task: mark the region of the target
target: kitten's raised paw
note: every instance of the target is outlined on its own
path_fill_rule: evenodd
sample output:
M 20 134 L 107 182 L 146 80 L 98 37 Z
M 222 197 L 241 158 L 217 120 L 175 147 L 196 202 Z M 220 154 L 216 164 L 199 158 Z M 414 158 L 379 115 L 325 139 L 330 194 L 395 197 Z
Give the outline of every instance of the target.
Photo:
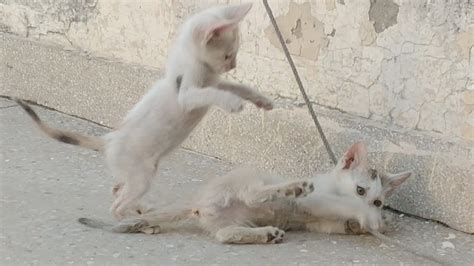
M 270 227 L 266 230 L 268 230 L 267 235 L 267 239 L 266 243 L 274 244 L 279 243 L 281 243 L 285 234 L 285 232 L 284 231 L 274 227 Z
M 308 196 L 306 195 L 314 191 L 314 184 L 310 181 L 298 181 L 288 185 L 288 186 L 284 191 L 286 197 L 295 197 L 295 198 Z
M 258 108 L 263 108 L 265 110 L 272 110 L 274 106 L 272 100 L 271 100 L 267 98 L 263 98 L 256 101 L 255 104 Z

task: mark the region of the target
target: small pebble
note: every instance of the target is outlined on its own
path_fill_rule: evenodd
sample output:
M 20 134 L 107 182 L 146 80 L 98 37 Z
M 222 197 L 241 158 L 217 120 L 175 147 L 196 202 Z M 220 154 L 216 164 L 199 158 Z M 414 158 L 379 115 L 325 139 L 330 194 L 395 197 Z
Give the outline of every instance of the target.
M 114 258 L 118 258 L 120 255 L 120 253 L 115 253 L 112 255 Z
M 455 249 L 454 243 L 453 245 L 450 241 L 445 241 L 443 242 L 442 243 L 442 249 L 448 248 Z
M 449 232 L 448 237 L 444 238 L 447 240 L 454 239 L 456 238 L 456 235 L 452 233 L 450 233 Z
M 309 251 L 305 249 L 301 249 L 300 252 L 305 253 Z

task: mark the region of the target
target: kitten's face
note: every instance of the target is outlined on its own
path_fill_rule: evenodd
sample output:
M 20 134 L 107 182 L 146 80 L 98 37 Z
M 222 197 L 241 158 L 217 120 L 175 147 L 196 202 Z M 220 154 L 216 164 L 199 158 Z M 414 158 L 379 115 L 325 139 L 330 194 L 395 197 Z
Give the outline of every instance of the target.
M 197 54 L 197 57 L 216 73 L 224 73 L 236 67 L 236 58 L 240 43 L 240 37 L 238 28 L 238 24 L 245 16 L 251 8 L 251 4 L 246 4 L 242 5 L 235 5 L 213 8 L 205 11 L 197 16 L 193 31 L 193 39 Z
M 376 208 L 382 208 L 386 198 L 392 194 L 394 190 L 398 188 L 411 174 L 411 172 L 405 172 L 392 175 L 379 173 L 377 170 L 368 168 L 367 163 L 367 151 L 363 142 L 358 142 L 351 147 L 341 159 L 335 169 L 338 181 L 338 192 L 343 195 L 360 199 L 367 203 L 367 205 Z
M 215 72 L 219 73 L 223 73 L 228 71 L 236 67 L 236 58 L 239 47 L 239 32 L 237 27 L 233 29 L 226 31 L 219 35 L 215 36 L 209 40 L 203 48 L 202 52 L 203 54 L 202 58 L 207 64 L 213 68 Z

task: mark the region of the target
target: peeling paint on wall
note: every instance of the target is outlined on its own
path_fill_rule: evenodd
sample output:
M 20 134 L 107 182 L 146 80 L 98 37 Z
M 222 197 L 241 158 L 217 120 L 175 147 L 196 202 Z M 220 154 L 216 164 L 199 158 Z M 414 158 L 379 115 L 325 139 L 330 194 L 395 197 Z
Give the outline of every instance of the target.
M 308 2 L 301 4 L 290 2 L 288 14 L 281 16 L 275 18 L 279 26 L 286 43 L 291 54 L 314 60 L 318 59 L 320 48 L 326 46 L 328 41 L 324 32 L 324 24 L 311 14 L 311 6 Z M 275 47 L 281 49 L 281 45 L 275 33 L 272 25 L 271 25 L 265 29 L 265 35 Z
M 467 31 L 459 33 L 456 37 L 456 41 L 458 48 L 459 54 L 460 54 L 462 58 L 469 59 L 470 57 L 470 51 L 471 49 L 474 45 L 474 25 L 467 30 Z
M 359 36 L 361 40 L 361 45 L 366 46 L 373 44 L 377 37 L 377 35 L 374 27 L 373 22 L 366 19 L 364 19 L 360 22 L 359 35 Z
M 474 91 L 474 4 L 472 0 L 440 1 L 362 0 L 355 1 L 325 0 L 315 1 L 271 1 L 272 8 L 300 71 L 303 82 L 307 87 L 309 98 L 317 104 L 359 116 L 413 130 L 438 133 L 453 139 L 474 139 L 474 109 L 469 91 Z M 92 56 L 109 58 L 158 69 L 162 69 L 177 29 L 186 17 L 197 10 L 220 3 L 225 4 L 227 0 L 204 0 L 200 1 L 166 0 L 133 1 L 127 0 L 100 1 L 96 0 L 64 0 L 60 1 L 42 0 L 0 0 L 0 31 L 6 32 L 86 52 Z M 241 24 L 242 44 L 238 57 L 239 67 L 225 78 L 251 84 L 267 93 L 293 99 L 297 104 L 301 99 L 262 2 L 257 0 L 249 14 Z
M 374 21 L 374 25 L 376 33 L 381 33 L 386 29 L 396 24 L 397 22 L 397 17 L 399 10 L 399 6 L 391 0 L 370 0 L 369 17 L 371 21 Z

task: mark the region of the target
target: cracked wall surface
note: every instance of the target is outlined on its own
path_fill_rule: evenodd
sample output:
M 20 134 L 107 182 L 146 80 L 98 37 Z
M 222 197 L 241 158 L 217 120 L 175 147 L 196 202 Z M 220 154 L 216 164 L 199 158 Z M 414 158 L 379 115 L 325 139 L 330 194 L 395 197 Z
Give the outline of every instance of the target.
M 286 41 L 299 69 L 311 99 L 317 104 L 359 116 L 410 129 L 437 133 L 448 138 L 474 140 L 474 95 L 474 3 L 468 0 L 452 1 L 365 0 L 359 1 L 314 0 L 310 1 L 272 1 L 271 5 Z M 161 69 L 178 25 L 190 14 L 204 7 L 225 1 L 146 1 L 138 2 L 130 0 L 41 0 L 37 1 L 21 0 L 0 0 L 0 30 L 43 41 L 59 44 L 68 49 L 79 50 L 97 57 L 105 57 Z M 258 1 L 242 24 L 243 40 L 238 69 L 227 76 L 232 79 L 252 84 L 267 93 L 294 100 L 295 104 L 301 103 L 301 98 L 281 49 L 262 4 Z

